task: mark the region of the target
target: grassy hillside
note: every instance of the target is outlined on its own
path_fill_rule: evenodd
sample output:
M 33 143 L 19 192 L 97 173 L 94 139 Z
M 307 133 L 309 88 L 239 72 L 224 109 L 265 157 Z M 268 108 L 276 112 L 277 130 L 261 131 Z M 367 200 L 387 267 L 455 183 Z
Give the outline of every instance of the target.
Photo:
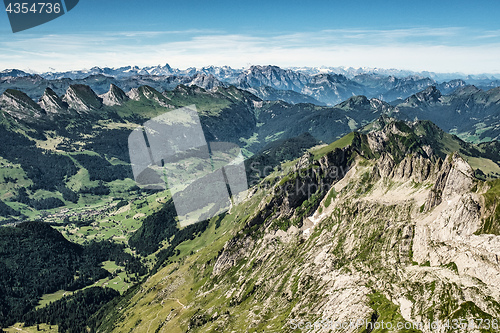
M 460 285 L 469 278 L 456 263 L 439 264 L 417 261 L 411 242 L 416 242 L 415 225 L 429 214 L 420 209 L 435 182 L 434 176 L 417 182 L 424 167 L 413 169 L 413 176 L 387 178 L 381 177 L 376 167 L 378 158 L 366 143 L 374 138 L 358 132 L 326 147 L 315 149 L 308 170 L 317 170 L 317 176 L 321 179 L 321 164 L 337 161 L 342 154 L 337 148 L 355 151 L 349 178 L 338 181 L 330 191 L 293 204 L 296 209 L 289 210 L 296 195 L 293 190 L 286 192 L 275 190 L 300 181 L 313 181 L 310 175 L 296 176 L 298 169 L 282 166 L 281 171 L 275 171 L 264 180 L 250 199 L 235 207 L 220 220 L 213 218 L 198 237 L 180 243 L 169 260 L 137 290 L 132 290 L 96 315 L 100 332 L 144 331 L 173 332 L 247 331 L 293 332 L 292 319 L 313 322 L 324 318 L 346 320 L 355 316 L 372 323 L 389 322 L 394 325 L 410 320 L 405 304 L 412 305 L 411 315 L 425 321 L 462 319 L 491 320 L 500 316 L 497 298 L 490 297 L 491 280 L 472 282 L 473 297 Z M 407 138 L 422 128 L 389 122 L 383 130 L 391 149 L 413 149 L 414 155 L 419 152 Z M 485 197 L 489 206 L 498 196 L 496 181 L 489 184 Z M 294 214 L 308 207 L 314 200 L 317 208 L 302 216 L 302 225 L 293 223 Z M 447 144 L 440 142 L 440 136 L 426 137 L 436 151 Z M 397 155 L 407 159 L 412 157 L 402 151 Z M 419 328 L 410 329 L 401 332 L 422 332 Z M 286 164 L 304 163 L 302 158 Z M 435 167 L 440 168 L 442 161 L 436 159 Z M 491 326 L 483 332 L 494 332 Z M 401 162 L 394 167 L 402 167 L 405 163 Z
M 463 301 L 461 277 L 445 275 L 460 270 L 455 263 L 434 264 L 417 261 L 409 247 L 418 218 L 423 220 L 428 204 L 423 197 L 431 192 L 441 199 L 440 180 L 399 179 L 428 163 L 432 176 L 457 151 L 474 170 L 476 189 L 470 193 L 472 199 L 484 196 L 484 213 L 476 237 L 499 233 L 499 184 L 494 179 L 500 176 L 500 146 L 495 143 L 470 144 L 426 121 L 402 122 L 381 115 L 392 112 L 387 104 L 356 96 L 336 107 L 265 101 L 234 87 L 206 90 L 196 87 L 179 86 L 175 90 L 161 93 L 149 87 L 138 88 L 136 99 L 124 99 L 121 105 L 106 106 L 83 88 L 81 99 L 92 99 L 90 111 L 70 109 L 68 113 L 43 117 L 36 122 L 20 120 L 0 110 L 0 180 L 0 223 L 10 225 L 2 229 L 0 282 L 3 325 L 19 322 L 36 307 L 40 309 L 59 307 L 68 309 L 96 290 L 103 300 L 75 320 L 80 327 L 88 325 L 102 332 L 118 331 L 201 332 L 222 330 L 243 331 L 283 331 L 290 318 L 319 319 L 313 314 L 319 299 L 325 302 L 322 279 L 312 273 L 329 267 L 333 281 L 349 280 L 353 294 L 339 295 L 337 289 L 329 291 L 339 299 L 343 297 L 366 318 L 398 319 L 407 314 L 388 289 L 379 285 L 378 281 L 390 284 L 401 293 L 401 297 L 420 306 L 418 314 L 426 318 L 434 311 L 444 318 L 452 318 L 453 312 L 480 315 L 480 310 L 493 316 L 497 300 L 473 306 Z M 128 142 L 131 131 L 148 120 L 178 107 L 196 105 L 208 141 L 228 141 L 240 146 L 245 154 L 251 197 L 239 205 L 233 205 L 227 213 L 184 228 L 179 226 L 170 192 L 139 189 L 132 178 Z M 412 292 L 412 288 L 426 293 L 433 302 L 444 301 L 432 307 Z M 413 280 L 402 283 L 392 266 L 405 271 Z M 431 288 L 418 274 L 427 276 L 439 286 Z M 66 328 L 68 321 L 59 319 L 50 323 Z M 22 224 L 12 227 L 25 219 L 46 222 Z M 487 292 L 473 283 L 481 297 Z M 100 290 L 93 287 L 107 287 L 118 292 Z M 448 278 L 441 283 L 433 274 Z M 406 197 L 415 199 L 411 204 L 403 201 Z M 343 180 L 348 171 L 352 178 Z M 85 294 L 72 293 L 83 289 Z M 197 166 L 192 160 L 191 171 Z

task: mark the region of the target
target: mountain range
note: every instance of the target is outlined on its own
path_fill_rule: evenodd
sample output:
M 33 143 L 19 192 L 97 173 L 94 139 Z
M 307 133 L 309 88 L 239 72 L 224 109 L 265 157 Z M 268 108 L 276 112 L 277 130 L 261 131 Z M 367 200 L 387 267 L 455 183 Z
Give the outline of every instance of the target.
M 312 328 L 319 325 L 363 322 L 358 326 L 345 324 L 341 332 L 432 332 L 431 323 L 450 324 L 446 332 L 453 332 L 453 323 L 458 321 L 481 323 L 488 319 L 489 326 L 482 326 L 480 331 L 493 332 L 500 313 L 497 295 L 499 270 L 497 259 L 499 242 L 498 229 L 498 200 L 491 200 L 498 190 L 498 182 L 485 183 L 476 179 L 473 170 L 460 154 L 442 149 L 446 134 L 428 121 L 403 122 L 388 118 L 381 118 L 361 131 L 352 133 L 326 147 L 315 148 L 267 177 L 252 193 L 250 198 L 221 219 L 211 220 L 199 237 L 180 248 L 180 256 L 165 260 L 156 273 L 137 288 L 97 314 L 97 332 L 140 331 L 152 327 L 165 332 L 249 331 L 294 332 L 298 326 Z M 141 228 L 152 231 L 162 230 L 160 218 L 146 221 Z M 379 329 L 382 322 L 411 324 L 404 329 Z
M 446 91 L 454 91 L 447 94 L 441 91 L 435 86 L 430 86 L 417 93 L 389 104 L 380 99 L 374 98 L 370 99 L 363 95 L 353 96 L 332 107 L 318 105 L 314 99 L 289 90 L 280 90 L 272 88 L 256 88 L 240 89 L 230 86 L 217 86 L 207 89 L 194 85 L 179 85 L 172 89 L 161 92 L 148 85 L 132 88 L 127 92 L 111 82 L 106 92 L 98 94 L 89 85 L 71 84 L 62 95 L 58 95 L 52 88 L 47 87 L 37 102 L 21 91 L 8 88 L 0 97 L 0 109 L 16 118 L 29 120 L 38 118 L 49 119 L 64 114 L 78 114 L 101 110 L 106 114 L 119 112 L 126 108 L 130 114 L 132 105 L 136 103 L 168 108 L 184 105 L 184 100 L 188 100 L 187 96 L 193 95 L 193 101 L 205 97 L 228 106 L 241 107 L 246 108 L 245 123 L 234 125 L 244 133 L 260 133 L 259 144 L 253 146 L 261 148 L 268 140 L 262 141 L 262 137 L 266 138 L 271 136 L 275 139 L 295 137 L 308 130 L 319 140 L 329 142 L 373 120 L 384 113 L 405 120 L 424 119 L 432 121 L 445 130 L 471 142 L 498 140 L 500 128 L 500 89 L 496 88 L 485 91 L 473 86 L 466 86 L 461 83 L 451 84 L 454 88 L 444 87 Z M 297 103 L 287 103 L 280 99 L 285 96 Z M 237 142 L 241 138 L 231 137 L 231 142 Z M 324 83 L 329 82 L 326 78 L 316 78 Z M 264 93 L 270 101 L 258 97 Z M 253 81 L 252 76 L 248 76 L 248 86 Z M 229 116 L 233 111 L 222 108 Z M 289 85 L 281 88 L 293 88 L 290 80 Z M 336 119 L 333 127 L 332 122 L 326 119 Z M 229 126 L 223 126 L 225 131 Z M 275 122 L 274 117 L 280 121 Z M 342 129 L 338 128 L 342 124 Z
M 309 102 L 333 106 L 354 95 L 364 95 L 370 98 L 376 98 L 389 102 L 404 99 L 430 86 L 436 86 L 445 94 L 451 93 L 457 88 L 472 84 L 484 90 L 500 86 L 500 80 L 492 76 L 451 76 L 446 81 L 427 73 L 397 72 L 404 75 L 397 75 L 396 71 L 388 71 L 371 69 L 347 72 L 333 69 L 318 70 L 303 68 L 283 69 L 276 66 L 252 66 L 246 69 L 233 69 L 227 66 L 219 67 L 213 66 L 183 70 L 173 69 L 168 64 L 162 66 L 139 68 L 140 67 L 104 68 L 95 67 L 89 70 L 55 73 L 31 74 L 18 70 L 5 70 L 0 73 L 0 90 L 11 89 L 20 89 L 37 100 L 48 86 L 60 95 L 72 84 L 86 84 L 99 94 L 105 93 L 111 82 L 126 91 L 146 84 L 161 91 L 174 89 L 178 84 L 195 85 L 209 90 L 221 86 L 226 87 L 231 85 L 248 90 L 265 100 L 279 99 L 291 103 Z
M 47 79 L 70 78 L 75 79 L 80 78 L 84 78 L 90 75 L 95 75 L 102 74 L 116 77 L 120 76 L 153 75 L 161 76 L 178 75 L 191 76 L 197 73 L 211 74 L 219 78 L 223 78 L 227 79 L 235 76 L 244 71 L 246 68 L 232 68 L 229 66 L 207 66 L 199 68 L 191 67 L 184 70 L 173 68 L 168 64 L 162 65 L 141 67 L 137 66 L 127 66 L 115 68 L 106 67 L 102 68 L 97 66 L 86 70 L 77 70 L 62 72 L 58 72 L 52 71 L 38 74 Z M 390 76 L 401 78 L 412 76 L 419 76 L 428 77 L 441 82 L 454 79 L 473 80 L 491 80 L 500 79 L 499 74 L 477 74 L 473 75 L 461 73 L 438 73 L 426 71 L 417 72 L 408 70 L 364 67 L 355 68 L 342 66 L 334 67 L 320 66 L 322 67 L 290 67 L 291 70 L 310 74 L 340 74 L 349 78 L 364 74 L 377 74 L 383 76 Z M 0 77 L 9 76 L 25 76 L 30 74 L 21 70 L 11 69 L 6 69 L 0 72 Z
M 422 322 L 421 326 L 399 331 L 431 333 L 430 323 L 474 322 L 473 332 L 496 332 L 500 313 L 499 267 L 500 243 L 500 88 L 478 88 L 459 79 L 440 84 L 428 77 L 413 76 L 401 78 L 372 72 L 347 75 L 267 66 L 256 66 L 239 72 L 227 67 L 194 70 L 189 75 L 140 73 L 138 68 L 120 69 L 134 74 L 93 73 L 82 77 L 44 77 L 13 71 L 1 78 L 0 107 L 0 224 L 0 327 L 18 331 L 42 329 L 81 332 L 294 332 L 297 324 L 327 320 L 341 323 L 363 320 L 365 326 L 347 328 L 344 332 L 384 332 L 367 326 L 386 322 Z M 127 140 L 131 132 L 146 121 L 181 107 L 195 104 L 206 140 L 238 144 L 245 159 L 249 189 L 247 197 L 224 214 L 181 228 L 170 191 L 141 189 L 133 181 Z

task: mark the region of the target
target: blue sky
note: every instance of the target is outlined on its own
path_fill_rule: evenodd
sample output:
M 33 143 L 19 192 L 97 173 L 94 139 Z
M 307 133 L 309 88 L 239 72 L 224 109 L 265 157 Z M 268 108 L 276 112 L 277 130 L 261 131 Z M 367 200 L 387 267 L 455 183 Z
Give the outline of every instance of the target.
M 81 0 L 74 9 L 62 17 L 38 27 L 15 34 L 11 32 L 6 13 L 0 13 L 0 68 L 18 68 L 35 71 L 82 69 L 94 66 L 154 65 L 168 63 L 174 67 L 184 68 L 192 66 L 223 65 L 242 67 L 252 64 L 274 64 L 282 66 L 331 66 L 376 67 L 445 72 L 482 73 L 500 73 L 500 1 L 437 1 L 374 1 L 179 1 Z

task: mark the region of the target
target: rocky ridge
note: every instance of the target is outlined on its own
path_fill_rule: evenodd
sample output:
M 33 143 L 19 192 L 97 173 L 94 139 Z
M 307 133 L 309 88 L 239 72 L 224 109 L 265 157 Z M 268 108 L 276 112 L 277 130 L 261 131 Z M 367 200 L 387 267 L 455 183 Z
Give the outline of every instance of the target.
M 38 118 L 42 116 L 45 113 L 43 109 L 24 93 L 18 90 L 8 89 L 0 96 L 0 108 L 15 118 L 23 119 Z
M 277 210 L 272 208 L 273 199 L 264 207 L 259 206 L 259 211 L 276 211 L 279 216 L 271 216 L 265 226 L 267 231 L 262 240 L 248 243 L 241 239 L 237 244 L 227 243 L 214 268 L 214 274 L 222 274 L 242 260 L 276 261 L 287 246 L 277 246 L 272 240 L 279 240 L 293 244 L 295 237 L 313 239 L 295 258 L 304 256 L 301 267 L 290 267 L 294 276 L 313 288 L 300 291 L 304 297 L 291 309 L 289 317 L 302 317 L 305 308 L 317 318 L 328 318 L 340 321 L 363 319 L 381 315 L 371 307 L 369 299 L 380 292 L 390 302 L 399 307 L 398 311 L 405 320 L 415 322 L 450 318 L 464 306 L 472 307 L 471 311 L 462 315 L 468 320 L 484 313 L 498 318 L 500 314 L 498 304 L 500 267 L 497 259 L 500 254 L 500 237 L 493 235 L 475 235 L 485 218 L 481 196 L 483 190 L 474 190 L 478 185 L 472 169 L 458 153 L 451 154 L 444 160 L 438 158 L 433 161 L 421 155 L 407 156 L 397 164 L 390 154 L 384 153 L 376 161 L 368 162 L 359 156 L 351 169 L 341 181 L 334 181 L 332 192 L 338 193 L 332 203 L 327 205 L 328 194 L 310 217 L 306 217 L 303 224 L 285 231 L 273 231 L 271 221 L 288 216 L 287 204 L 276 203 Z M 275 277 L 268 283 L 269 273 L 262 267 L 255 276 L 263 288 L 275 284 L 291 291 L 292 281 Z M 238 252 L 231 252 L 232 246 L 239 248 Z M 446 301 L 457 305 L 450 309 Z M 289 327 L 284 327 L 284 331 L 292 331 Z M 431 332 L 424 328 L 422 332 Z
M 103 100 L 103 104 L 108 106 L 121 105 L 129 99 L 125 92 L 115 85 L 111 84 L 108 92 L 104 94 L 99 96 Z
M 51 88 L 47 88 L 44 92 L 43 96 L 40 99 L 38 103 L 42 109 L 43 109 L 49 114 L 55 114 L 63 112 L 68 110 L 68 104 L 61 99 Z
M 365 134 L 355 132 L 350 143 L 341 144 L 320 155 L 313 150 L 263 181 L 241 206 L 233 207 L 227 218 L 230 224 L 239 219 L 242 227 L 231 232 L 227 228 L 222 239 L 230 238 L 221 245 L 212 244 L 193 257 L 186 258 L 185 264 L 195 273 L 191 276 L 181 263 L 173 263 L 148 281 L 130 303 L 123 303 L 120 313 L 131 320 L 138 306 L 144 306 L 151 318 L 166 317 L 158 322 L 161 331 L 180 326 L 191 332 L 203 332 L 213 330 L 238 331 L 242 328 L 275 332 L 294 332 L 293 321 L 316 322 L 324 319 L 340 322 L 363 320 L 367 322 L 420 322 L 424 324 L 414 331 L 431 333 L 430 322 L 458 319 L 468 320 L 500 318 L 499 262 L 500 238 L 497 234 L 483 234 L 479 230 L 492 213 L 483 199 L 493 184 L 475 179 L 473 170 L 461 154 L 453 152 L 443 156 L 441 146 L 432 140 L 419 141 L 420 145 L 413 145 L 410 139 L 418 137 L 419 123 L 402 123 L 385 119 L 379 122 L 380 127 Z M 145 306 L 149 296 L 166 289 L 172 297 L 189 299 L 185 307 L 168 315 L 160 309 Z M 170 288 L 170 281 L 190 276 L 199 283 L 189 291 Z M 334 332 L 370 332 L 362 327 L 345 327 Z M 157 296 L 153 302 L 167 302 L 165 298 Z M 120 324 L 114 328 L 118 331 L 128 324 Z M 154 319 L 146 325 L 157 325 Z

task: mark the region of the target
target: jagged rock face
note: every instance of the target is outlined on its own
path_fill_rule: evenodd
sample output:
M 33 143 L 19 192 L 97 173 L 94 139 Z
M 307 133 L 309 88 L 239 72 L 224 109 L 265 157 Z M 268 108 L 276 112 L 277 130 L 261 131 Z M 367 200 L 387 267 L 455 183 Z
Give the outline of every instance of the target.
M 265 86 L 256 87 L 248 88 L 247 90 L 256 96 L 262 99 L 262 100 L 271 101 L 281 100 L 291 104 L 304 103 L 310 103 L 318 105 L 325 105 L 321 102 L 320 102 L 314 98 L 291 90 L 279 90 L 271 87 Z
M 412 164 L 411 161 L 406 161 L 409 155 L 414 155 L 418 157 L 427 158 L 431 157 L 435 154 L 431 146 L 425 144 L 425 140 L 415 134 L 414 130 L 401 122 L 387 121 L 379 119 L 379 121 L 373 125 L 376 130 L 367 134 L 366 139 L 370 150 L 376 155 L 387 153 L 390 153 L 392 158 L 394 158 L 395 163 L 405 160 L 403 165 L 399 168 L 412 168 Z
M 98 109 L 102 107 L 102 101 L 89 86 L 83 85 L 71 85 L 68 89 L 66 93 L 63 97 L 63 102 L 64 100 L 68 104 L 70 108 L 75 110 L 78 112 L 87 112 Z
M 483 222 L 485 211 L 481 197 L 485 187 L 482 182 L 473 178 L 472 169 L 459 154 L 451 154 L 443 159 L 435 156 L 431 148 L 397 158 L 388 150 L 371 151 L 392 139 L 394 148 L 407 140 L 411 131 L 386 120 L 382 126 L 372 135 L 356 135 L 350 146 L 333 150 L 320 157 L 311 152 L 306 153 L 292 165 L 283 166 L 283 174 L 271 176 L 252 191 L 252 197 L 231 212 L 237 221 L 239 215 L 242 228 L 224 232 L 227 238 L 210 252 L 197 254 L 186 259 L 186 265 L 173 273 L 171 267 L 166 269 L 161 283 L 150 282 L 134 299 L 150 305 L 151 295 L 172 294 L 170 281 L 183 277 L 180 272 L 193 271 L 193 279 L 203 285 L 187 296 L 177 287 L 178 294 L 190 300 L 185 308 L 199 310 L 178 315 L 185 321 L 165 320 L 163 327 L 167 330 L 180 322 L 193 333 L 219 330 L 240 332 L 238 321 L 245 321 L 245 329 L 295 332 L 289 321 L 296 319 L 314 322 L 319 319 L 345 322 L 360 320 L 424 322 L 421 332 L 430 333 L 429 322 L 437 320 L 500 317 L 500 235 L 476 235 Z M 322 180 L 329 185 L 321 192 L 301 193 L 302 186 L 318 186 Z M 364 329 L 349 327 L 333 331 L 358 333 Z M 126 319 L 134 313 L 134 305 L 121 315 Z M 326 172 L 342 166 L 343 170 L 333 175 Z M 147 310 L 161 312 L 152 306 Z M 158 303 L 167 299 L 155 298 Z
M 24 93 L 20 91 L 12 89 L 7 89 L 0 97 L 0 110 L 5 111 L 11 115 L 16 118 L 21 119 L 29 120 L 33 118 L 38 118 L 42 116 L 45 112 L 41 109 L 39 105 L 34 102 L 31 98 Z
M 393 111 L 394 108 L 390 105 L 387 103 L 376 98 L 372 98 L 371 100 L 370 98 L 370 105 L 372 109 L 377 110 L 381 114 L 385 114 Z
M 427 201 L 426 205 L 433 208 L 417 221 L 413 245 L 413 259 L 419 263 L 430 262 L 431 267 L 454 263 L 458 275 L 449 279 L 458 285 L 462 285 L 466 288 L 476 288 L 475 295 L 468 295 L 464 298 L 475 302 L 478 307 L 494 316 L 498 316 L 485 298 L 479 295 L 493 296 L 497 303 L 500 292 L 500 268 L 499 264 L 500 246 L 500 237 L 493 235 L 474 235 L 480 227 L 484 218 L 480 196 L 471 190 L 475 182 L 472 177 L 470 166 L 456 154 L 443 163 L 436 186 L 432 190 L 429 199 L 435 198 L 434 194 L 439 188 L 441 195 L 441 200 Z M 480 283 L 470 282 L 474 279 Z
M 121 105 L 130 99 L 125 93 L 125 92 L 115 85 L 111 84 L 108 92 L 100 96 L 103 100 L 103 104 L 108 106 Z
M 246 226 L 250 227 L 266 223 L 269 225 L 269 221 L 279 219 L 296 219 L 302 212 L 299 208 L 304 202 L 314 195 L 322 197 L 330 190 L 331 184 L 340 179 L 348 171 L 353 160 L 352 157 L 355 153 L 351 148 L 345 149 L 337 149 L 314 162 L 311 153 L 306 153 L 298 162 L 295 166 L 292 174 L 282 179 L 272 190 L 273 195 L 269 201 L 263 201 L 259 206 L 258 213 L 250 219 Z
M 473 235 L 480 226 L 482 216 L 479 195 L 470 191 L 475 182 L 471 167 L 456 153 L 443 160 L 427 158 L 421 155 L 408 156 L 397 164 L 390 154 L 384 153 L 375 161 L 367 164 L 359 159 L 342 180 L 332 180 L 337 196 L 328 207 L 323 200 L 314 214 L 306 218 L 302 227 L 292 227 L 286 232 L 269 228 L 269 223 L 264 224 L 267 231 L 263 238 L 250 242 L 238 237 L 226 244 L 217 261 L 217 276 L 243 261 L 260 263 L 251 275 L 243 267 L 239 276 L 241 282 L 247 278 L 256 279 L 262 293 L 273 293 L 273 286 L 279 286 L 288 302 L 293 302 L 295 293 L 301 293 L 299 299 L 291 309 L 288 318 L 300 318 L 309 311 L 314 311 L 316 318 L 326 318 L 334 320 L 352 320 L 369 318 L 375 313 L 368 300 L 375 290 L 397 306 L 403 320 L 428 322 L 434 318 L 446 318 L 468 301 L 479 310 L 499 317 L 500 281 L 500 267 L 498 263 L 500 251 L 500 237 L 491 235 Z M 289 211 L 280 208 L 291 204 L 283 194 L 279 200 L 264 201 L 259 207 L 259 211 L 277 211 L 282 213 L 260 216 L 265 220 L 277 220 Z M 288 252 L 289 261 L 293 261 L 285 269 L 293 278 L 288 279 L 282 275 L 272 274 L 274 266 L 280 266 L 283 254 Z M 262 309 L 284 306 L 290 303 L 277 301 L 277 294 L 260 303 Z M 296 163 L 295 172 L 313 163 L 310 154 L 306 154 Z M 303 248 L 294 241 L 295 237 L 310 239 Z M 240 300 L 245 288 L 244 282 L 242 288 L 232 296 Z M 455 302 L 455 308 L 447 309 L 449 302 Z M 290 327 L 283 326 L 283 331 L 293 331 Z M 359 332 L 356 328 L 344 332 Z M 422 332 L 431 332 L 425 326 Z M 428 210 L 423 210 L 424 204 L 429 206 Z
M 173 91 L 178 92 L 185 96 L 191 95 L 192 96 L 202 93 L 211 93 L 204 90 L 206 89 L 204 89 L 195 85 L 181 85 L 183 84 L 176 86 L 175 90 Z M 165 96 L 166 92 L 164 92 Z M 215 90 L 218 91 L 220 90 Z
M 212 276 L 216 276 L 222 274 L 230 268 L 236 265 L 238 261 L 242 259 L 249 251 L 254 246 L 254 242 L 249 238 L 243 238 L 241 239 L 233 239 L 224 245 L 224 249 L 222 253 L 217 259 L 214 265 L 213 270 Z
M 249 69 L 240 74 L 237 80 L 240 87 L 256 87 L 264 85 L 272 87 L 277 89 L 292 90 L 300 92 L 301 89 L 307 81 L 307 76 L 290 70 L 285 70 L 275 66 L 251 66 Z
M 227 86 L 215 78 L 212 74 L 207 75 L 203 74 L 197 74 L 192 77 L 192 79 L 190 83 L 189 81 L 189 85 L 193 85 L 209 90 L 211 90 L 220 86 Z
M 426 203 L 426 211 L 428 211 L 440 204 L 443 200 L 447 200 L 456 193 L 462 193 L 466 190 L 472 187 L 474 175 L 472 168 L 457 154 L 455 153 L 445 160 L 437 176 L 435 184 L 432 188 Z
M 371 107 L 371 104 L 369 99 L 364 96 L 356 96 L 348 99 L 340 104 L 339 105 L 340 108 L 367 108 Z
M 90 85 L 93 90 L 99 94 L 104 94 L 111 82 L 126 91 L 147 84 L 160 91 L 171 90 L 180 84 L 195 85 L 211 90 L 218 86 L 234 85 L 240 88 L 251 90 L 266 86 L 280 90 L 288 90 L 303 94 L 302 99 L 309 97 L 323 104 L 334 105 L 343 101 L 354 95 L 364 95 L 370 98 L 376 98 L 389 102 L 403 101 L 412 95 L 432 86 L 436 86 L 439 91 L 446 95 L 464 87 L 467 83 L 459 78 L 438 84 L 435 80 L 421 75 L 430 75 L 424 72 L 413 76 L 411 72 L 399 72 L 397 77 L 391 76 L 397 72 L 375 70 L 375 71 L 335 69 L 304 68 L 284 69 L 274 66 L 253 66 L 248 69 L 233 69 L 227 66 L 219 67 L 212 66 L 182 70 L 172 68 L 168 65 L 140 68 L 134 65 L 118 68 L 103 68 L 95 67 L 88 70 L 59 73 L 45 73 L 40 76 L 16 70 L 6 70 L 0 73 L 0 89 L 23 86 L 29 82 L 31 87 L 26 91 L 31 98 L 39 99 L 47 86 L 51 86 L 59 94 L 63 94 L 70 84 L 78 83 Z M 500 85 L 498 80 L 468 78 L 469 84 L 477 83 L 486 90 Z M 292 96 L 287 102 L 297 103 L 299 96 Z
M 447 200 L 458 193 L 464 193 L 472 188 L 474 181 L 474 173 L 471 167 L 458 153 L 454 153 L 445 163 L 450 163 L 452 166 L 448 175 L 445 187 L 442 191 L 443 195 L 443 200 Z
M 131 89 L 127 94 L 130 99 L 138 101 L 143 98 L 154 101 L 164 107 L 170 108 L 174 107 L 168 103 L 168 97 L 163 95 L 153 88 L 149 86 L 142 86 L 140 87 Z
M 392 178 L 400 180 L 413 180 L 419 183 L 427 180 L 432 173 L 435 173 L 436 164 L 433 164 L 429 159 L 419 155 L 408 155 L 398 164 L 396 164 L 391 154 L 383 153 L 377 162 L 376 166 L 380 176 L 386 178 Z
M 136 101 L 140 100 L 141 94 L 140 96 L 139 89 L 137 88 L 132 88 L 127 94 L 127 96 L 131 99 Z
M 388 91 L 383 93 L 380 97 L 386 101 L 391 101 L 399 99 L 403 99 L 416 93 L 431 86 L 437 84 L 433 79 L 417 76 L 410 76 L 408 77 L 399 79 L 395 79 L 393 88 Z
M 55 114 L 67 112 L 68 110 L 68 104 L 63 101 L 51 88 L 47 88 L 43 95 L 38 103 L 43 109 L 49 113 Z
M 460 79 L 456 79 L 451 81 L 442 83 L 439 87 L 439 92 L 440 90 L 443 94 L 447 94 L 456 91 L 456 90 L 464 87 L 468 84 L 464 81 Z
M 6 69 L 1 71 L 0 72 L 0 77 L 4 78 L 8 78 L 23 77 L 31 75 L 23 71 L 15 69 Z
M 365 92 L 363 87 L 355 82 L 349 80 L 345 77 L 341 75 L 319 74 L 311 77 L 307 85 L 302 88 L 301 93 L 311 96 L 318 100 L 326 103 L 330 105 L 334 105 L 354 95 L 363 95 Z
M 276 66 L 254 66 L 242 72 L 234 82 L 230 82 L 244 89 L 258 88 L 263 86 L 267 86 L 275 89 L 284 90 L 290 90 L 313 98 L 323 103 L 334 105 L 354 95 L 362 95 L 365 91 L 363 86 L 354 81 L 347 79 L 345 76 L 337 74 L 323 74 L 309 75 L 291 70 L 282 69 Z
M 440 97 L 442 96 L 440 91 L 434 86 L 431 86 L 423 91 L 416 94 L 408 99 L 407 98 L 407 103 L 416 105 L 424 103 L 431 103 L 439 101 Z

